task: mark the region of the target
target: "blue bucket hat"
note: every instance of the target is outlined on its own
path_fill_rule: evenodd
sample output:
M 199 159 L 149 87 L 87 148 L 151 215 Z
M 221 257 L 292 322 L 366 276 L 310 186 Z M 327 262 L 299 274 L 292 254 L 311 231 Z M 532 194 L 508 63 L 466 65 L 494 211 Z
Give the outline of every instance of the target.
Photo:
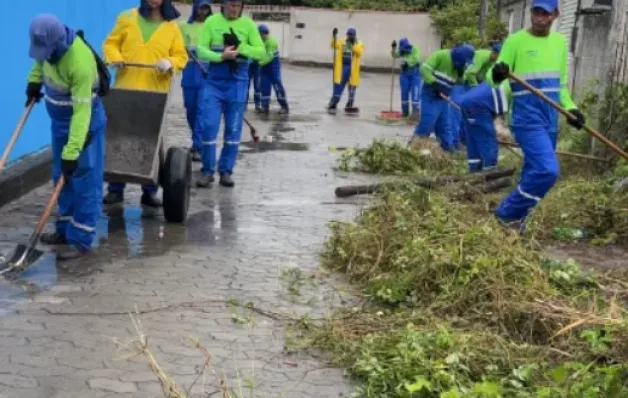
M 196 19 L 198 10 L 203 6 L 208 6 L 210 7 L 210 11 L 209 15 L 212 15 L 211 6 L 211 0 L 194 0 L 194 1 L 191 14 L 188 20 L 188 23 L 193 23 Z
M 269 30 L 268 26 L 264 24 L 260 24 L 258 27 L 258 30 L 260 34 L 269 34 Z
M 533 0 L 532 3 L 531 8 L 533 9 L 538 7 L 543 9 L 549 13 L 552 13 L 558 9 L 559 3 L 558 5 L 558 0 Z
M 29 51 L 29 57 L 41 61 L 50 60 L 56 52 L 58 54 L 65 52 L 68 47 L 67 43 L 68 35 L 68 31 L 63 23 L 53 14 L 38 14 L 31 22 L 29 29 L 30 46 Z
M 160 10 L 162 18 L 167 21 L 171 21 L 177 19 L 180 15 L 177 9 L 173 5 L 171 0 L 163 0 Z M 152 9 L 146 0 L 141 0 L 139 9 L 139 13 L 145 18 L 149 18 L 151 14 Z

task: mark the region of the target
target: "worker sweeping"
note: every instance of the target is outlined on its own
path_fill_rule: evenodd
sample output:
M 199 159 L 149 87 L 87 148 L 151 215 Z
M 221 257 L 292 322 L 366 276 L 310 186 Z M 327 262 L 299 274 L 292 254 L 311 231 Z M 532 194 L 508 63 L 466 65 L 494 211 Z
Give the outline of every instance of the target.
M 193 161 L 200 162 L 201 160 L 202 140 L 199 114 L 201 110 L 200 106 L 205 77 L 204 75 L 209 65 L 198 62 L 197 45 L 200 31 L 206 18 L 212 14 L 211 5 L 211 0 L 194 0 L 191 14 L 187 21 L 182 21 L 179 24 L 190 59 L 183 71 L 181 85 L 183 92 L 184 107 L 186 108 L 186 116 L 189 128 L 192 134 L 192 146 L 191 150 Z
M 558 113 L 551 106 L 516 82 L 511 81 L 513 101 L 511 120 L 511 129 L 524 154 L 524 162 L 518 187 L 499 205 L 495 213 L 501 224 L 520 232 L 524 232 L 526 219 L 530 212 L 542 199 L 554 185 L 559 175 L 559 164 L 555 153 L 558 131 Z M 567 44 L 564 36 L 551 30 L 552 24 L 559 15 L 558 0 L 533 0 L 531 8 L 531 27 L 510 35 L 505 41 L 496 63 L 493 67 L 489 79 L 493 84 L 498 85 L 508 78 L 510 72 L 514 73 L 530 85 L 540 90 L 553 100 L 559 103 L 576 118 L 568 118 L 569 124 L 580 130 L 585 124 L 585 119 L 574 103 L 567 88 Z
M 77 258 L 89 252 L 95 236 L 96 224 L 101 215 L 106 116 L 101 100 L 97 95 L 99 81 L 96 60 L 91 50 L 73 30 L 63 24 L 56 16 L 49 14 L 40 14 L 31 21 L 29 32 L 30 36 L 29 56 L 36 61 L 28 76 L 27 95 L 27 105 L 33 100 L 38 101 L 44 96 L 52 128 L 53 178 L 55 185 L 63 174 L 66 182 L 58 198 L 58 215 L 55 232 L 42 234 L 41 240 L 45 244 L 58 245 L 57 256 L 61 261 Z M 41 94 L 42 86 L 45 94 Z
M 420 70 L 420 63 L 421 51 L 419 47 L 411 44 L 407 38 L 404 37 L 399 40 L 398 50 L 393 49 L 392 54 L 393 58 L 402 58 L 400 77 L 401 98 L 402 110 L 402 117 L 410 117 L 410 105 L 412 108 L 412 116 L 418 115 L 420 102 L 421 77 Z
M 345 39 L 337 40 L 336 38 L 338 30 L 334 28 L 331 46 L 335 53 L 333 69 L 334 73 L 334 78 L 333 95 L 328 105 L 327 109 L 331 111 L 335 111 L 340 100 L 345 87 L 348 83 L 348 100 L 345 106 L 345 112 L 357 112 L 358 110 L 354 105 L 356 91 L 360 81 L 361 58 L 364 52 L 364 46 L 362 42 L 357 39 L 357 32 L 353 27 L 347 30 Z
M 261 101 L 260 78 L 260 67 L 258 61 L 251 60 L 249 67 L 249 84 L 247 89 L 247 93 L 246 106 L 248 108 L 249 97 L 251 85 L 252 82 L 254 94 L 254 104 L 256 113 L 261 113 Z
M 278 43 L 276 38 L 270 36 L 269 28 L 262 23 L 258 28 L 260 34 L 265 45 L 266 53 L 263 58 L 259 61 L 260 71 L 261 101 L 261 113 L 269 113 L 269 104 L 271 97 L 271 91 L 274 90 L 281 108 L 279 114 L 289 114 L 289 109 L 281 77 L 281 61 L 279 56 Z
M 494 63 L 498 56 L 501 49 L 501 43 L 493 43 L 490 49 L 480 49 L 475 51 L 475 55 L 472 63 L 466 71 L 466 75 L 465 84 L 458 84 L 453 87 L 450 97 L 454 102 L 459 102 L 461 98 L 469 90 L 485 80 L 487 72 Z M 450 110 L 450 120 L 454 142 L 454 146 L 459 149 L 462 145 L 466 145 L 466 125 L 463 121 L 461 111 L 452 107 Z
M 223 113 L 225 129 L 223 147 L 218 164 L 219 182 L 224 187 L 234 187 L 232 175 L 236 163 L 240 141 L 249 80 L 248 76 L 250 60 L 259 60 L 265 55 L 265 48 L 257 27 L 251 19 L 242 15 L 244 4 L 243 0 L 223 0 L 220 13 L 213 15 L 206 20 L 201 32 L 199 43 L 199 55 L 202 60 L 210 62 L 203 98 L 203 119 L 202 123 L 203 139 L 203 149 L 201 177 L 197 182 L 198 187 L 209 187 L 214 180 L 214 174 L 216 170 L 216 142 Z
M 140 6 L 123 12 L 118 16 L 115 26 L 103 44 L 103 51 L 106 62 L 116 68 L 115 88 L 151 91 L 167 93 L 170 89 L 173 76 L 181 72 L 188 62 L 188 56 L 182 35 L 176 21 L 180 14 L 169 0 L 140 0 Z M 158 185 L 142 185 L 141 205 L 149 207 L 161 207 L 163 202 L 157 197 Z M 111 182 L 108 187 L 108 193 L 103 200 L 105 204 L 110 205 L 123 202 L 126 183 Z M 155 64 L 155 69 L 140 68 L 131 66 L 126 67 L 125 63 Z
M 441 96 L 449 96 L 454 85 L 466 82 L 467 76 L 465 72 L 472 62 L 475 50 L 471 45 L 465 44 L 453 48 L 449 50 L 445 49 L 433 52 L 421 66 L 420 70 L 424 81 L 421 97 L 421 118 L 415 129 L 412 141 L 413 146 L 420 145 L 421 140 L 428 139 L 432 131 L 434 131 L 442 149 L 448 152 L 455 151 L 454 141 L 449 118 L 449 104 Z
M 472 88 L 461 96 L 458 101 L 461 108 L 462 116 L 466 138 L 467 156 L 469 171 L 473 173 L 493 168 L 497 166 L 499 150 L 494 120 L 497 116 L 507 114 L 510 95 L 510 87 L 507 81 L 497 87 L 493 87 L 485 82 Z

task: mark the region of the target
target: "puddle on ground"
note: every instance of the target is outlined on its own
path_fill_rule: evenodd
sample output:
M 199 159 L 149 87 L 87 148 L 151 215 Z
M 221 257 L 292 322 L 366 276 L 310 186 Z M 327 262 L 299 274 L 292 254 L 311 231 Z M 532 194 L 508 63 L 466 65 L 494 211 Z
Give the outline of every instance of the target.
M 319 115 L 311 114 L 291 114 L 285 115 L 272 112 L 266 115 L 256 114 L 256 119 L 262 121 L 279 121 L 302 122 L 313 122 L 321 120 L 321 118 Z
M 305 151 L 309 149 L 309 145 L 304 143 L 284 142 L 277 140 L 271 141 L 261 141 L 257 144 L 253 142 L 243 142 L 242 145 L 248 149 L 241 149 L 239 153 L 254 153 L 258 152 L 279 151 Z

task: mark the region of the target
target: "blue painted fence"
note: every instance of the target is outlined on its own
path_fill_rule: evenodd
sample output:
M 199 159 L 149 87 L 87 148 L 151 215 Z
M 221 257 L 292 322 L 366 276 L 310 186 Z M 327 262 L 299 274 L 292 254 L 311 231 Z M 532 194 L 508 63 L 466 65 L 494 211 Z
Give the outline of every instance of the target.
M 11 2 L 11 6 L 4 22 L 0 24 L 0 35 L 3 39 L 5 59 L 0 64 L 0 72 L 3 82 L 3 94 L 0 98 L 0 155 L 4 149 L 24 110 L 26 79 L 33 62 L 28 56 L 29 41 L 28 32 L 30 20 L 39 13 L 54 13 L 63 22 L 71 28 L 84 30 L 86 38 L 102 56 L 102 43 L 113 27 L 117 16 L 123 10 L 137 6 L 140 0 L 28 0 Z M 11 161 L 50 145 L 50 123 L 42 100 L 34 109 L 10 157 Z

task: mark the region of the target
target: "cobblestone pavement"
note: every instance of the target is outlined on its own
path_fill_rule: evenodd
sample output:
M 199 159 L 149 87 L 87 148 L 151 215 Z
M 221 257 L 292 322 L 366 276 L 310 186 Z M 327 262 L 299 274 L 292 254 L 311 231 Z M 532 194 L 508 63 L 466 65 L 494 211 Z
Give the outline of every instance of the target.
M 118 207 L 103 215 L 99 228 L 99 243 L 93 258 L 58 265 L 49 255 L 23 273 L 17 281 L 0 281 L 0 398 L 45 398 L 160 397 L 164 395 L 144 356 L 122 359 L 113 338 L 126 342 L 137 336 L 128 313 L 137 307 L 148 344 L 162 368 L 184 388 L 193 383 L 205 358 L 191 341 L 196 338 L 210 351 L 215 369 L 224 373 L 231 385 L 253 384 L 256 397 L 347 397 L 352 387 L 340 370 L 329 367 L 323 360 L 285 349 L 285 321 L 263 311 L 295 318 L 307 313 L 321 314 L 342 303 L 336 289 L 331 289 L 327 278 L 319 278 L 316 284 L 305 283 L 302 296 L 297 295 L 300 274 L 308 276 L 318 270 L 318 255 L 327 234 L 326 222 L 333 219 L 350 220 L 363 199 L 340 200 L 334 197 L 335 186 L 370 179 L 365 176 L 342 176 L 331 170 L 338 155 L 328 148 L 368 144 L 376 136 L 411 135 L 411 127 L 383 127 L 375 122 L 375 115 L 388 106 L 390 77 L 365 74 L 356 96 L 361 116 L 329 115 L 324 111 L 330 90 L 330 70 L 284 67 L 284 78 L 293 113 L 286 120 L 274 115 L 265 121 L 251 112 L 248 116 L 263 138 L 256 151 L 245 126 L 239 162 L 234 175 L 237 185 L 233 190 L 216 186 L 209 190 L 193 190 L 191 209 L 186 225 L 165 224 L 162 215 L 145 214 L 139 206 L 139 187 L 128 186 L 125 208 Z M 0 210 L 0 252 L 5 254 L 29 236 L 51 190 L 47 185 Z M 179 86 L 173 87 L 172 104 L 168 111 L 167 144 L 190 145 Z M 210 376 L 194 383 L 191 397 L 221 397 L 216 379 Z M 251 301 L 259 313 L 234 305 Z

